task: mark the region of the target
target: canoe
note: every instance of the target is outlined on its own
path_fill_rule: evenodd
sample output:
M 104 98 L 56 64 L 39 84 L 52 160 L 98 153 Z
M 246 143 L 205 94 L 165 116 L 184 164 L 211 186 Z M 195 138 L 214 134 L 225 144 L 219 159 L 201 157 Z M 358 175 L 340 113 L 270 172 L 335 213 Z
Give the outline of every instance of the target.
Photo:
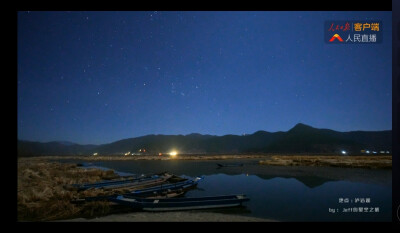
M 121 180 L 105 181 L 98 182 L 94 183 L 78 184 L 74 184 L 72 185 L 80 190 L 83 190 L 93 188 L 100 188 L 113 185 L 123 184 L 133 182 L 143 181 L 154 180 L 159 178 L 159 176 L 150 176 L 152 177 L 133 178 L 125 179 Z
M 156 199 L 169 198 L 173 198 L 181 196 L 185 194 L 187 192 L 186 191 L 181 189 L 179 190 L 174 190 L 162 192 L 151 194 L 139 196 L 135 197 L 136 196 L 131 196 L 134 198 L 139 198 Z M 82 204 L 86 202 L 95 201 L 106 201 L 119 196 L 119 194 L 115 194 L 113 195 L 100 196 L 81 198 L 77 198 L 72 200 L 71 203 L 76 204 Z
M 104 181 L 94 183 L 78 184 L 71 185 L 79 190 L 84 190 L 94 188 L 102 188 L 109 187 L 113 186 L 116 187 L 120 185 L 122 186 L 125 184 L 129 185 L 130 184 L 141 182 L 154 181 L 164 176 L 167 176 L 172 177 L 166 173 L 162 174 L 164 175 L 153 175 L 145 176 L 137 178 L 129 178 L 120 180 Z
M 168 194 L 185 192 L 190 189 L 195 187 L 204 177 L 196 177 L 196 178 L 179 182 L 174 183 L 170 183 L 158 185 L 154 187 L 146 188 L 127 192 L 122 195 L 124 195 L 137 198 L 135 197 L 145 198 L 161 196 Z M 114 194 L 112 195 L 108 195 L 89 197 L 73 199 L 71 202 L 77 204 L 84 203 L 87 201 L 95 201 L 108 200 L 111 198 L 115 198 L 120 194 Z M 177 178 L 184 179 L 179 177 Z
M 165 182 L 170 178 L 173 176 L 171 175 L 166 175 L 154 179 L 142 180 L 124 183 L 108 185 L 101 188 L 105 190 L 116 189 L 122 189 L 120 188 L 131 190 L 142 188 L 150 187 L 154 186 L 159 185 Z
M 129 198 L 124 195 L 120 195 L 114 198 L 110 198 L 109 200 L 115 203 L 132 207 L 135 209 L 147 211 L 168 211 L 185 210 L 206 209 L 223 208 L 239 206 L 244 202 L 250 200 L 243 193 L 238 195 L 211 196 L 205 197 L 181 198 L 152 199 L 138 198 Z
M 154 195 L 150 195 L 144 198 L 149 199 L 158 199 L 169 198 L 173 198 L 178 197 L 184 195 L 186 191 L 180 190 L 176 191 L 167 192 L 163 193 Z
M 191 188 L 194 188 L 200 181 L 204 179 L 203 175 L 202 177 L 197 177 L 193 179 L 180 182 L 172 183 L 168 183 L 159 185 L 149 188 L 144 189 L 136 190 L 124 195 L 129 196 L 137 197 L 138 196 L 143 196 L 152 195 L 167 191 L 182 190 L 187 190 Z

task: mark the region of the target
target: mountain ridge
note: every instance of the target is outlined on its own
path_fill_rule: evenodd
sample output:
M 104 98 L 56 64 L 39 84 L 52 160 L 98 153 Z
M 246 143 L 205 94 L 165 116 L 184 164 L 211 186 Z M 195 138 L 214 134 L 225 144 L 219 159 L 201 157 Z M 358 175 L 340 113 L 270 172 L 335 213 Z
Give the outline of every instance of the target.
M 348 151 L 354 154 L 363 149 L 374 150 L 392 150 L 392 130 L 374 131 L 363 131 L 359 130 L 355 131 L 341 132 L 329 129 L 321 129 L 312 127 L 302 123 L 298 123 L 292 128 L 285 132 L 283 131 L 271 132 L 259 130 L 251 134 L 237 135 L 229 134 L 221 136 L 195 133 L 184 135 L 175 135 L 151 134 L 143 136 L 123 139 L 109 143 L 98 145 L 83 145 L 71 142 L 61 141 L 55 141 L 43 143 L 24 140 L 17 140 L 18 144 L 18 156 L 61 155 L 89 155 L 95 153 L 106 155 L 113 155 L 122 154 L 128 152 L 137 152 L 141 149 L 146 149 L 147 153 L 156 154 L 161 153 L 167 153 L 172 150 L 177 150 L 181 153 L 338 153 L 342 150 Z

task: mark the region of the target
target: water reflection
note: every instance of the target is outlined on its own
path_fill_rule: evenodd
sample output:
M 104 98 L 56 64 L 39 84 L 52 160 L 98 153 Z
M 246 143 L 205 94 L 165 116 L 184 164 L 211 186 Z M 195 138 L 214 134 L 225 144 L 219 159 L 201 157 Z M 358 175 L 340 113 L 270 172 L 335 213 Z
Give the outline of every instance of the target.
M 200 192 L 196 189 L 187 193 L 186 196 L 191 197 L 210 195 L 237 194 L 246 194 L 251 200 L 245 203 L 246 208 L 236 213 L 250 216 L 281 220 L 282 221 L 391 221 L 391 188 L 383 186 L 350 182 L 346 181 L 331 181 L 317 187 L 311 188 L 293 178 L 280 178 L 278 177 L 266 180 L 254 175 L 245 176 L 245 174 L 239 175 L 213 174 L 215 175 L 206 176 L 204 181 L 197 186 L 205 191 Z M 328 212 L 328 208 L 342 209 L 361 205 L 353 203 L 345 204 L 337 203 L 340 197 L 354 198 L 363 197 L 370 197 L 371 203 L 362 205 L 363 207 L 379 207 L 380 213 L 341 213 L 333 214 Z M 224 213 L 232 213 L 228 208 Z
M 106 167 L 119 171 L 136 174 L 146 174 L 167 171 L 175 174 L 193 177 L 201 175 L 205 175 L 204 181 L 200 182 L 197 188 L 186 193 L 186 197 L 234 194 L 245 194 L 250 198 L 249 202 L 244 203 L 245 207 L 220 210 L 211 210 L 223 213 L 231 213 L 266 218 L 283 221 L 391 221 L 392 179 L 390 170 L 380 170 L 333 168 L 270 167 L 258 165 L 257 161 L 245 161 L 243 167 L 226 167 L 218 168 L 215 161 L 176 161 L 109 161 L 93 162 L 94 165 Z M 379 207 L 380 213 L 329 213 L 329 208 L 341 210 L 355 207 Z M 344 204 L 338 202 L 338 198 L 370 198 L 372 202 L 367 204 L 351 203 Z
M 211 175 L 220 173 L 230 175 L 238 175 L 240 174 L 255 175 L 265 180 L 269 180 L 277 177 L 288 178 L 294 178 L 308 187 L 313 188 L 321 186 L 327 182 L 343 180 L 384 185 L 391 186 L 391 170 L 375 170 L 348 168 L 316 167 L 289 167 L 267 166 L 259 165 L 257 160 L 250 160 L 242 162 L 245 166 L 241 167 L 225 167 L 219 168 L 216 161 L 187 161 L 181 160 L 159 161 L 152 161 L 142 160 L 140 161 L 100 161 L 92 162 L 94 165 L 106 167 L 123 172 L 137 174 L 143 174 L 158 173 L 167 171 L 179 175 L 186 175 L 192 177 L 203 175 Z M 76 161 L 67 161 L 70 162 L 78 162 Z

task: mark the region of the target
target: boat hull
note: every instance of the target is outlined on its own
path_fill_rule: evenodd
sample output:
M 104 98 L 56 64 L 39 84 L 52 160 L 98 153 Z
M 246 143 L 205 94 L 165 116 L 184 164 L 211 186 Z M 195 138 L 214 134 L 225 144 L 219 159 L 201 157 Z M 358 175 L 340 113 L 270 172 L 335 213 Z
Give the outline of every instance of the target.
M 201 181 L 204 177 L 198 177 L 194 179 L 170 184 L 164 184 L 149 188 L 146 189 L 136 190 L 128 194 L 125 194 L 125 196 L 130 197 L 128 196 L 135 197 L 139 197 L 144 196 L 153 195 L 165 192 L 178 191 L 184 191 L 192 188 L 196 186 L 200 180 Z
M 151 176 L 138 178 L 130 178 L 121 180 L 109 181 L 105 181 L 93 183 L 81 184 L 73 184 L 72 187 L 76 188 L 79 190 L 85 190 L 95 188 L 95 189 L 102 188 L 109 189 L 107 188 L 112 188 L 125 187 L 134 185 L 142 183 L 144 184 L 146 183 L 150 183 L 159 180 L 163 179 L 166 177 L 168 178 L 172 176 L 168 175 L 162 176 L 155 175 Z
M 241 206 L 243 202 L 248 201 L 250 199 L 244 196 L 246 195 L 230 195 L 226 196 L 207 197 L 197 198 L 189 198 L 155 199 L 143 199 L 137 198 L 135 199 L 122 196 L 117 197 L 112 200 L 117 203 L 130 206 L 136 209 L 147 211 L 166 211 L 189 210 L 204 209 L 225 208 L 239 206 Z

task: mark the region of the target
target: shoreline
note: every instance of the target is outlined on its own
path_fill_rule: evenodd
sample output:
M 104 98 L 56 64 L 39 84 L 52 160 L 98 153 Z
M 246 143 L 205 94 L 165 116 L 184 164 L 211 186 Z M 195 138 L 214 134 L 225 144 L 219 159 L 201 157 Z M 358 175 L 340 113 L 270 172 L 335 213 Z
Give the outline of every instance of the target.
M 256 217 L 213 212 L 209 210 L 178 211 L 168 212 L 130 212 L 123 208 L 104 201 L 95 201 L 77 205 L 70 202 L 74 199 L 92 196 L 116 194 L 120 191 L 95 189 L 82 191 L 68 188 L 70 184 L 77 183 L 96 182 L 102 180 L 113 179 L 120 176 L 113 170 L 106 171 L 95 168 L 83 169 L 72 163 L 68 163 L 52 162 L 42 158 L 40 159 L 28 159 L 18 160 L 17 213 L 18 221 L 42 221 L 83 222 L 180 222 L 251 222 L 277 221 Z
M 22 161 L 28 159 L 28 160 L 49 161 L 60 160 L 58 161 L 67 160 L 96 161 L 129 161 L 152 160 L 164 161 L 183 160 L 197 160 L 201 161 L 214 160 L 242 160 L 257 159 L 260 165 L 279 166 L 290 166 L 329 167 L 363 168 L 376 169 L 392 169 L 392 156 L 390 155 L 353 156 L 331 155 L 252 155 L 232 155 L 179 155 L 175 157 L 158 156 L 154 155 L 130 156 L 49 156 L 27 157 L 22 157 L 17 159 Z
M 45 156 L 23 157 L 18 158 L 21 159 L 25 159 L 25 158 L 41 160 L 42 159 L 46 160 L 50 159 L 63 160 L 72 160 L 95 161 L 108 161 L 113 160 L 111 161 L 142 160 L 218 160 L 241 159 L 260 159 L 265 158 L 269 155 L 178 155 L 173 158 L 166 155 L 162 156 L 152 155 L 128 156 L 117 156 L 119 155 L 111 156 L 63 156 L 57 155 L 59 156 Z
M 119 176 L 114 170 L 103 170 L 95 168 L 83 169 L 73 162 L 64 157 L 65 161 L 61 159 L 57 161 L 58 157 L 35 157 L 33 158 L 18 158 L 18 172 L 17 203 L 18 221 L 123 221 L 169 221 L 268 221 L 276 220 L 254 218 L 250 216 L 223 214 L 210 212 L 193 212 L 192 216 L 178 213 L 170 215 L 171 212 L 155 214 L 151 212 L 122 213 L 114 211 L 107 202 L 96 202 L 88 203 L 82 206 L 73 205 L 70 200 L 74 198 L 110 194 L 100 190 L 91 190 L 80 192 L 66 189 L 66 184 L 94 182 Z M 282 166 L 278 165 L 260 164 L 259 158 L 250 158 L 246 157 L 225 158 L 226 164 L 241 159 L 246 162 L 244 167 L 231 167 L 223 168 L 224 174 L 245 174 L 256 175 L 263 179 L 270 179 L 275 177 L 294 178 L 311 187 L 333 180 L 344 180 L 354 182 L 362 182 L 391 186 L 391 173 L 389 169 L 370 169 L 363 167 L 320 166 L 317 161 L 314 166 L 310 165 L 306 166 L 286 164 Z M 195 159 L 186 163 L 206 163 L 212 165 L 202 173 L 207 174 L 213 174 L 215 169 L 213 159 Z M 281 162 L 288 163 L 288 158 L 280 155 Z M 309 159 L 315 159 L 319 157 L 303 157 L 304 161 L 310 163 Z M 391 168 L 391 157 L 382 158 L 372 157 L 378 161 L 384 159 L 390 160 Z M 290 156 L 292 162 L 296 162 L 299 158 L 295 156 Z M 280 161 L 272 157 L 268 158 L 273 162 Z M 172 168 L 173 172 L 181 172 Z M 164 160 L 157 163 L 164 164 Z M 329 160 L 334 158 L 324 157 Z M 357 157 L 365 160 L 367 158 Z M 373 177 L 369 171 L 373 172 Z
M 335 167 L 358 168 L 381 169 L 392 169 L 392 156 L 300 156 L 294 155 L 290 156 L 282 155 L 280 156 L 272 156 L 265 160 L 261 160 L 258 162 L 262 165 L 279 166 L 306 166 L 329 167 Z
M 59 222 L 278 222 L 275 220 L 239 215 L 217 213 L 209 212 L 187 211 L 174 211 L 172 212 L 136 212 L 120 214 L 112 214 L 107 216 L 95 218 L 85 219 L 87 218 L 78 218 L 56 221 Z

